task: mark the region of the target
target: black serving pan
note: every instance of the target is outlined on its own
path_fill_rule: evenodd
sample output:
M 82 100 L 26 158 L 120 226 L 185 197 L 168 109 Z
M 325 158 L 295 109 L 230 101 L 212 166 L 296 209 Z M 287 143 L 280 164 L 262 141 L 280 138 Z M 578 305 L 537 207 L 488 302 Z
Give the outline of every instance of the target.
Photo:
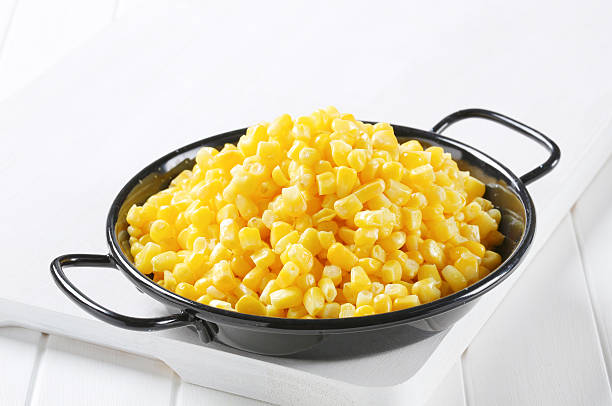
M 262 317 L 218 309 L 189 300 L 163 288 L 141 273 L 132 264 L 128 239 L 126 213 L 132 204 L 141 204 L 151 195 L 167 187 L 171 179 L 183 170 L 193 168 L 196 152 L 203 146 L 219 147 L 226 143 L 235 143 L 246 129 L 241 129 L 210 137 L 178 149 L 157 160 L 138 173 L 123 187 L 113 202 L 107 218 L 106 235 L 110 250 L 109 254 L 71 254 L 59 256 L 51 264 L 51 273 L 56 283 L 70 299 L 90 314 L 113 325 L 131 330 L 152 331 L 188 326 L 196 330 L 202 342 L 207 343 L 213 340 L 241 350 L 268 355 L 288 355 L 311 358 L 328 358 L 349 357 L 384 351 L 416 342 L 448 329 L 474 305 L 476 299 L 498 285 L 514 271 L 530 247 L 535 229 L 535 210 L 526 185 L 545 175 L 554 168 L 560 157 L 560 150 L 553 141 L 541 133 L 506 116 L 482 109 L 467 109 L 448 115 L 429 132 L 393 124 L 396 135 L 400 142 L 415 138 L 427 146 L 441 146 L 458 162 L 460 169 L 468 171 L 487 185 L 486 197 L 502 212 L 500 231 L 507 237 L 499 250 L 504 262 L 496 270 L 483 279 L 460 291 L 430 303 L 399 311 L 362 317 L 339 319 L 293 319 Z M 545 147 L 551 155 L 545 162 L 523 176 L 519 177 L 495 159 L 470 146 L 439 134 L 449 126 L 465 118 L 481 118 L 491 120 L 517 131 Z M 116 313 L 95 302 L 79 290 L 67 277 L 63 270 L 68 267 L 107 267 L 120 269 L 138 289 L 168 306 L 174 314 L 155 318 L 137 318 Z

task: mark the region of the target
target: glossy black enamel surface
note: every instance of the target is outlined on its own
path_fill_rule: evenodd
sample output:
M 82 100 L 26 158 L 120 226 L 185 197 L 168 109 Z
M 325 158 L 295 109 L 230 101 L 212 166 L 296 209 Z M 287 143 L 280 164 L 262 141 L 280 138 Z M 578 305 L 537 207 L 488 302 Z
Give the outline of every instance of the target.
M 271 355 L 288 355 L 311 358 L 350 357 L 387 350 L 422 340 L 449 328 L 471 308 L 477 298 L 496 286 L 512 272 L 523 258 L 531 243 L 535 229 L 535 209 L 525 185 L 552 170 L 559 158 L 559 150 L 555 143 L 535 130 L 500 114 L 477 109 L 453 113 L 433 128 L 441 131 L 458 120 L 475 117 L 493 120 L 532 138 L 549 149 L 550 157 L 546 162 L 524 176 L 522 180 L 493 158 L 467 145 L 432 132 L 394 125 L 395 134 L 401 142 L 410 139 L 417 139 L 426 145 L 440 146 L 452 154 L 462 170 L 467 170 L 487 184 L 486 198 L 503 212 L 499 230 L 507 237 L 499 250 L 504 260 L 501 266 L 485 278 L 461 291 L 428 304 L 400 311 L 358 318 L 309 320 L 260 317 L 210 307 L 187 299 L 166 290 L 141 273 L 132 265 L 125 216 L 131 204 L 141 204 L 151 195 L 166 187 L 172 178 L 185 169 L 191 169 L 197 151 L 204 146 L 221 146 L 225 143 L 234 143 L 247 129 L 242 129 L 207 138 L 174 151 L 145 168 L 129 181 L 119 193 L 111 207 L 107 220 L 106 234 L 110 250 L 110 255 L 65 255 L 53 261 L 51 271 L 58 286 L 76 303 L 91 314 L 118 327 L 149 331 L 191 325 L 198 333 L 204 343 L 212 339 L 242 350 Z M 171 316 L 149 319 L 135 318 L 117 314 L 92 301 L 69 281 L 62 268 L 70 266 L 105 266 L 118 268 L 143 292 L 164 303 L 177 314 Z

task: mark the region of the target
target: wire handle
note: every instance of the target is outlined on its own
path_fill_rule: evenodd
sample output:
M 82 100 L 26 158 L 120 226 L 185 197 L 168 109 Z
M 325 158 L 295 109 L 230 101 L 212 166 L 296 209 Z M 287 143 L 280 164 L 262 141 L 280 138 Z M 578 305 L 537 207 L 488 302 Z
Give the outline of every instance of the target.
M 467 109 L 458 111 L 449 115 L 436 124 L 431 131 L 440 134 L 451 125 L 459 121 L 470 118 L 480 118 L 490 120 L 516 131 L 535 141 L 546 148 L 550 155 L 546 161 L 527 173 L 520 177 L 521 181 L 526 185 L 531 183 L 549 173 L 558 164 L 561 154 L 559 147 L 553 140 L 540 132 L 518 121 L 499 113 L 483 109 Z
M 99 304 L 80 291 L 68 278 L 64 272 L 64 268 L 73 267 L 93 267 L 118 268 L 113 258 L 109 255 L 87 254 L 67 254 L 56 258 L 51 262 L 50 270 L 55 282 L 68 297 L 84 310 L 93 316 L 115 326 L 127 329 L 141 331 L 156 331 L 186 326 L 194 326 L 204 342 L 210 341 L 211 337 L 203 321 L 184 311 L 168 316 L 152 318 L 142 318 L 123 315 L 115 312 Z

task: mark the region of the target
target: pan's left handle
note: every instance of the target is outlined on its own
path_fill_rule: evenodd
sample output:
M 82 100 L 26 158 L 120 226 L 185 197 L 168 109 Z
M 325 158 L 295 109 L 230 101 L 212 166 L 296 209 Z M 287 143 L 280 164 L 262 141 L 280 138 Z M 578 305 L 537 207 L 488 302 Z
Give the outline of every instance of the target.
M 115 326 L 127 329 L 141 331 L 156 331 L 186 326 L 194 326 L 205 343 L 211 340 L 210 332 L 204 321 L 197 318 L 188 312 L 184 311 L 168 316 L 152 318 L 142 318 L 123 315 L 115 312 L 97 303 L 82 292 L 70 281 L 65 273 L 63 268 L 76 267 L 95 267 L 118 268 L 116 263 L 110 255 L 85 254 L 67 254 L 56 258 L 52 261 L 50 269 L 55 282 L 66 295 L 80 307 L 93 316 Z

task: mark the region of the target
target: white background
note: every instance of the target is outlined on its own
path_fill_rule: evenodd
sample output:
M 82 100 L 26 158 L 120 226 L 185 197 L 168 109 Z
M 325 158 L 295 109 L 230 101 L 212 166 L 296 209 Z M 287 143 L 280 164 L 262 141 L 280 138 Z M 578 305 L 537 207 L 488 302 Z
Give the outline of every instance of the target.
M 336 44 L 337 53 L 326 50 L 325 56 L 336 56 L 342 63 L 332 64 L 290 49 L 291 59 L 275 60 L 272 46 L 269 68 L 285 72 L 300 63 L 312 68 L 313 78 L 297 77 L 287 85 L 287 93 L 268 93 L 263 89 L 228 88 L 218 102 L 222 108 L 249 111 L 238 122 L 215 118 L 213 112 L 192 111 L 187 103 L 181 114 L 200 117 L 210 129 L 226 129 L 246 125 L 267 113 L 307 111 L 342 93 L 343 110 L 357 110 L 363 115 L 428 128 L 443 115 L 458 108 L 477 105 L 508 113 L 521 112 L 527 123 L 544 130 L 554 127 L 553 118 L 570 116 L 578 105 L 606 125 L 612 114 L 597 110 L 610 95 L 610 84 L 591 80 L 605 78 L 610 64 L 609 9 L 595 4 L 550 3 L 549 21 L 526 3 L 497 5 L 499 18 L 486 20 L 482 4 L 449 4 L 423 9 L 397 4 L 385 10 L 359 3 L 356 10 L 370 13 L 372 24 L 364 27 L 363 36 L 344 40 L 360 42 L 365 54 L 345 54 L 343 43 Z M 429 404 L 473 405 L 548 404 L 610 404 L 610 367 L 611 305 L 609 297 L 612 270 L 605 254 L 612 220 L 609 183 L 612 167 L 609 163 L 573 210 L 566 216 L 552 238 L 430 399 Z M 68 404 L 213 404 L 242 403 L 244 399 L 183 383 L 162 363 L 31 330 L 4 328 L 0 330 L 0 359 L 5 360 L 0 371 L 0 404 Z M 68 1 L 0 0 L 0 98 L 10 110 L 11 96 L 47 70 L 69 52 L 128 11 L 135 15 L 154 5 L 143 2 L 97 0 L 89 2 Z M 413 19 L 426 19 L 428 28 L 446 40 L 435 44 L 455 57 L 460 46 L 462 57 L 471 60 L 470 70 L 447 59 L 429 57 L 422 51 L 411 69 L 394 70 L 394 49 L 386 49 L 383 43 L 368 43 L 368 30 L 387 30 L 392 36 L 398 24 L 415 25 L 404 45 L 411 46 L 427 40 L 430 33 Z M 338 86 L 316 100 L 299 97 L 300 81 L 314 80 L 326 72 L 337 77 Z M 236 40 L 227 39 L 226 27 L 218 27 L 207 46 L 213 58 L 230 58 Z M 389 64 L 389 76 L 358 80 L 349 68 L 354 64 Z M 155 156 L 197 134 L 181 134 L 180 115 L 171 120 L 177 138 L 150 151 Z M 513 162 L 518 173 L 528 169 L 541 155 L 527 151 L 523 159 Z M 473 143 L 485 143 L 488 152 L 503 157 L 504 143 L 486 144 L 486 138 L 473 135 Z M 266 102 L 249 110 L 240 105 L 242 99 L 251 97 L 254 90 Z M 210 6 L 210 18 L 201 22 L 212 27 L 223 6 Z M 14 154 L 5 148 L 0 168 L 11 168 Z M 370 81 L 386 91 L 368 95 L 363 89 Z M 342 13 L 320 16 L 328 29 Z M 152 154 L 134 158 L 134 170 L 151 160 Z M 273 13 L 253 18 L 253 27 L 274 18 Z M 409 73 L 423 71 L 425 65 L 430 74 L 415 81 Z M 278 47 L 290 47 L 281 36 L 269 36 Z M 563 42 L 567 55 L 547 54 Z M 563 63 L 558 66 L 546 64 L 549 56 Z M 475 82 L 490 82 L 490 87 L 472 87 Z M 407 99 L 405 110 L 397 107 L 397 100 Z M 231 83 L 232 70 L 228 70 L 223 84 Z M 99 246 L 98 242 L 81 242 L 81 247 Z M 412 91 L 407 94 L 396 94 L 408 84 Z M 123 95 L 135 100 L 153 95 Z M 242 47 L 241 52 L 257 52 L 257 48 Z M 498 42 L 486 41 L 493 30 Z M 190 86 L 178 77 L 175 86 Z M 278 3 L 267 9 L 292 7 Z M 194 104 L 206 96 L 194 94 Z M 120 111 L 100 112 L 118 117 Z M 64 235 L 67 247 L 75 241 Z M 384 15 L 397 7 L 397 15 Z M 494 75 L 504 67 L 505 76 Z M 24 224 L 37 224 L 31 217 Z M 432 115 L 432 103 L 439 115 Z M 513 64 L 513 55 L 522 59 Z M 581 136 L 575 123 L 576 138 Z M 294 19 L 285 24 L 299 24 Z

